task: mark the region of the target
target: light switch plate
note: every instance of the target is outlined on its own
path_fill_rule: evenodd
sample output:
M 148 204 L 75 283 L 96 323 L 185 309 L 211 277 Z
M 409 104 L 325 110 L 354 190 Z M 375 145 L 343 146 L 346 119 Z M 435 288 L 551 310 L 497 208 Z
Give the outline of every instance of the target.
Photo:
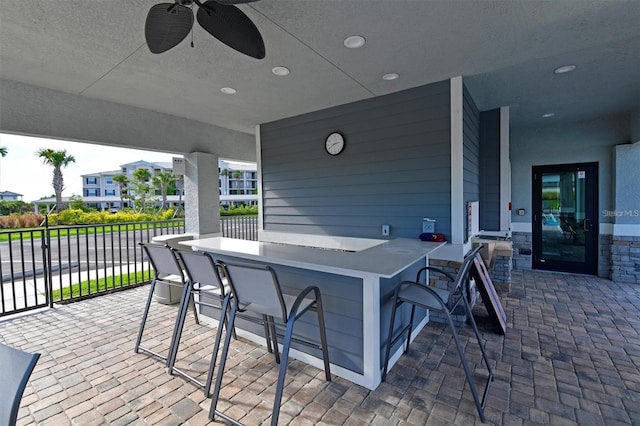
M 385 236 L 389 236 L 390 230 L 390 226 L 386 224 L 384 225 L 382 225 L 382 235 Z

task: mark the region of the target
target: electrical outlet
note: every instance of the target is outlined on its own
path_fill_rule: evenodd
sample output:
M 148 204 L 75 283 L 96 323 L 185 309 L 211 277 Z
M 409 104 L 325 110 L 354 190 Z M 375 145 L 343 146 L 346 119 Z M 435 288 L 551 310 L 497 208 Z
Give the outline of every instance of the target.
M 384 225 L 382 225 L 382 235 L 385 236 L 389 236 L 390 230 L 390 226 L 386 224 Z

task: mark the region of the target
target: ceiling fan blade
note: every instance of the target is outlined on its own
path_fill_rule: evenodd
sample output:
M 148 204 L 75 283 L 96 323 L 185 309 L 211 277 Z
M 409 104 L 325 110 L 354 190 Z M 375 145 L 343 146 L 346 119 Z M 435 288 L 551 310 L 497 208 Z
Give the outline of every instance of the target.
M 145 38 L 149 48 L 152 53 L 157 54 L 164 52 L 176 46 L 188 35 L 192 28 L 194 19 L 192 10 L 185 6 L 172 3 L 161 3 L 153 6 L 148 13 L 145 24 Z
M 255 2 L 259 0 L 215 0 L 217 3 L 225 5 L 231 5 L 248 3 Z
M 232 5 L 224 5 L 212 0 L 207 0 L 199 9 L 197 13 L 197 20 L 202 27 L 213 36 L 226 45 L 240 52 L 257 59 L 263 59 L 265 56 L 265 46 L 261 34 L 251 19 L 238 8 Z

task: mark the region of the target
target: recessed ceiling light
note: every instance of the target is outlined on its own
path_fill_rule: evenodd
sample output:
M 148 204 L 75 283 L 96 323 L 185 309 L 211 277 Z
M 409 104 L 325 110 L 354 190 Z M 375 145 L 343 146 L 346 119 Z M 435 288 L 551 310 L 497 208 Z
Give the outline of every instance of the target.
M 549 118 L 555 116 L 555 113 L 546 113 L 541 116 L 544 118 Z
M 362 47 L 365 43 L 365 41 L 364 37 L 357 35 L 353 35 L 355 36 L 350 36 L 345 39 L 344 41 L 344 45 L 345 47 L 353 49 Z
M 224 87 L 220 89 L 221 92 L 225 94 L 233 94 L 237 93 L 236 89 L 229 87 Z
M 272 73 L 277 76 L 286 76 L 290 74 L 290 70 L 288 68 L 281 66 L 277 66 L 273 68 L 272 69 Z
M 382 76 L 383 81 L 384 80 L 389 81 L 397 79 L 399 76 L 399 74 L 395 73 L 388 73 Z
M 566 65 L 556 68 L 554 71 L 555 74 L 561 74 L 565 73 L 570 72 L 576 69 L 576 66 L 574 65 Z

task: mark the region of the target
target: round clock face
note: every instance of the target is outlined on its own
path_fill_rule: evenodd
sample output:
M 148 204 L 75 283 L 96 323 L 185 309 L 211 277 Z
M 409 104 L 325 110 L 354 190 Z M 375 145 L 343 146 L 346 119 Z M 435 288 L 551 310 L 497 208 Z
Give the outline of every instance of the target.
M 336 155 L 340 154 L 343 150 L 345 146 L 345 141 L 343 135 L 339 133 L 335 132 L 329 135 L 326 139 L 325 144 L 325 148 L 328 153 L 332 155 Z

